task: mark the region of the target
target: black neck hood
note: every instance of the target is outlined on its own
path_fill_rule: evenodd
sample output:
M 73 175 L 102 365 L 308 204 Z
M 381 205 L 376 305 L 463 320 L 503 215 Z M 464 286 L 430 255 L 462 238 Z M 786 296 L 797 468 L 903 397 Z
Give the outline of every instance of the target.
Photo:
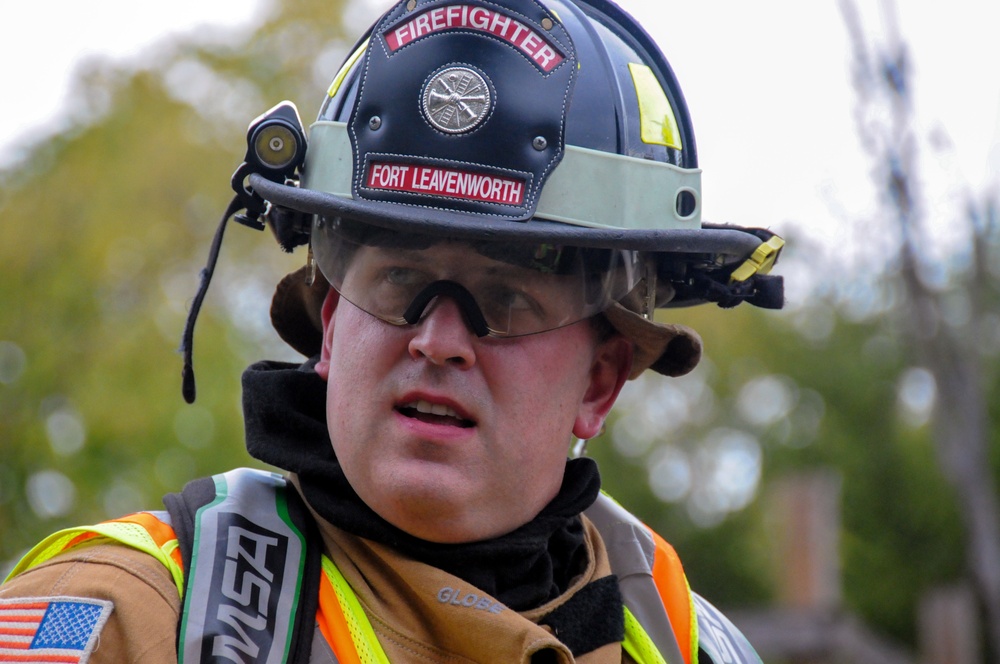
M 596 464 L 590 459 L 568 460 L 560 493 L 531 521 L 510 533 L 491 540 L 461 544 L 432 543 L 410 535 L 382 519 L 362 501 L 347 480 L 333 451 L 325 421 L 326 384 L 312 369 L 314 361 L 301 366 L 275 362 L 254 363 L 243 375 L 243 394 L 247 449 L 256 459 L 298 474 L 304 497 L 323 518 L 345 531 L 389 546 L 413 558 L 442 569 L 487 592 L 515 610 L 529 610 L 561 595 L 588 562 L 580 513 L 595 501 L 601 484 Z

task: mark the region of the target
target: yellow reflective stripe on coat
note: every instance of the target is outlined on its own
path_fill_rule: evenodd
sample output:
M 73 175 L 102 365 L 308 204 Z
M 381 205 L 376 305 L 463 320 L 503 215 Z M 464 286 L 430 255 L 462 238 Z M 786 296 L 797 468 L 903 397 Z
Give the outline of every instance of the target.
M 340 664 L 389 664 L 389 661 L 356 595 L 346 580 L 329 557 L 324 554 L 322 558 L 323 577 L 320 588 L 319 607 L 320 630 L 333 650 Z M 337 603 L 331 602 L 327 588 L 332 589 Z M 328 582 L 329 586 L 325 586 L 322 581 Z M 353 651 L 346 650 L 353 645 Z
M 144 512 L 91 526 L 66 529 L 49 536 L 26 554 L 10 574 L 8 580 L 69 550 L 82 545 L 111 541 L 126 545 L 151 555 L 169 570 L 181 597 L 184 589 L 184 572 L 176 536 L 165 515 L 162 520 L 153 513 Z M 323 554 L 317 618 L 320 631 L 333 650 L 339 664 L 390 664 L 388 659 L 358 598 L 334 563 Z M 643 627 L 628 608 L 624 608 L 625 635 L 622 648 L 639 664 L 693 664 L 692 657 L 698 646 L 697 626 L 693 618 L 692 598 L 679 561 L 669 545 L 650 530 L 656 545 L 653 573 L 663 606 L 678 637 L 687 632 L 687 652 L 682 652 L 684 662 L 668 662 Z
M 644 629 L 626 606 L 624 612 L 625 624 L 625 636 L 622 648 L 634 659 L 637 664 L 673 664 L 666 661 Z
M 330 585 L 321 584 L 318 615 L 320 631 L 334 651 L 339 664 L 390 664 L 385 654 L 359 600 L 349 584 L 332 561 L 325 554 L 322 558 L 323 579 Z M 639 664 L 673 664 L 666 661 L 638 621 L 626 607 L 624 611 L 625 636 L 622 648 Z M 336 599 L 335 604 L 330 597 L 331 590 Z
M 51 535 L 32 548 L 19 562 L 8 576 L 8 580 L 69 550 L 81 545 L 111 541 L 125 545 L 151 555 L 168 569 L 178 590 L 179 596 L 183 596 L 184 572 L 177 539 L 170 525 L 152 513 L 144 512 L 93 525 L 62 530 Z

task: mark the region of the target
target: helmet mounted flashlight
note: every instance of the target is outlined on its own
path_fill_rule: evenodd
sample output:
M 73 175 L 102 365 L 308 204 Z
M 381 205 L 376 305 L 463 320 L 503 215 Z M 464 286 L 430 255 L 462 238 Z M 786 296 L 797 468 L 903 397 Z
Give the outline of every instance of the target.
M 296 107 L 291 101 L 283 101 L 252 121 L 247 132 L 247 150 L 243 162 L 232 175 L 231 185 L 246 210 L 246 214 L 236 215 L 235 219 L 240 223 L 262 231 L 265 225 L 261 218 L 266 211 L 266 202 L 248 186 L 247 180 L 251 174 L 257 174 L 273 182 L 284 184 L 304 162 L 307 143 L 304 129 Z
M 289 101 L 283 101 L 252 121 L 247 130 L 247 149 L 244 159 L 231 178 L 231 185 L 236 195 L 224 213 L 214 236 L 207 263 L 201 274 L 199 287 L 190 309 L 181 342 L 181 350 L 184 356 L 184 365 L 182 373 L 182 393 L 188 404 L 195 400 L 195 383 L 193 365 L 193 339 L 194 327 L 217 263 L 227 221 L 231 218 L 248 227 L 261 231 L 267 226 L 264 220 L 269 210 L 269 204 L 247 184 L 250 176 L 256 174 L 272 182 L 285 185 L 304 162 L 307 147 L 305 131 L 295 105 Z M 303 243 L 297 215 L 286 215 L 282 217 L 287 223 L 274 223 L 276 235 L 285 247 Z

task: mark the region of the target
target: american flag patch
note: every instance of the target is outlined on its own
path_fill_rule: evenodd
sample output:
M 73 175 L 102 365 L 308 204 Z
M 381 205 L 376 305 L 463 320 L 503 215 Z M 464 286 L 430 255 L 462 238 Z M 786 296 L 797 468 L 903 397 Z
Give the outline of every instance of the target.
M 24 598 L 0 600 L 0 663 L 83 664 L 87 661 L 96 644 L 100 633 L 113 609 L 113 602 L 84 598 L 62 597 Z

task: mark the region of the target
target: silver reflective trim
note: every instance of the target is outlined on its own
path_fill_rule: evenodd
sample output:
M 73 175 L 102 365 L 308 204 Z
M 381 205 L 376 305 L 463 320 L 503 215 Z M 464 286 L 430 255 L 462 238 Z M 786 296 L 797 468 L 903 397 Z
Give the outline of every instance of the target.
M 683 659 L 664 606 L 652 577 L 652 570 L 655 553 L 655 543 L 645 526 L 634 516 L 602 492 L 594 504 L 584 513 L 596 526 L 604 542 L 609 558 L 612 571 L 619 579 L 619 584 L 625 604 L 644 629 L 668 664 L 681 664 Z
M 314 628 L 308 664 L 340 664 L 336 656 L 319 627 L 318 622 Z
M 173 526 L 171 518 L 169 512 L 165 511 L 158 511 L 148 510 L 144 512 L 149 514 L 161 522 L 171 527 Z
M 613 154 L 574 146 L 567 146 L 562 161 L 553 171 L 542 190 L 535 214 L 537 218 L 585 227 L 640 230 L 697 229 L 701 227 L 701 169 L 684 169 L 665 163 Z M 351 199 L 354 158 L 346 123 L 319 121 L 311 126 L 303 187 Z M 677 210 L 677 197 L 689 197 L 694 204 L 690 214 L 682 217 Z

